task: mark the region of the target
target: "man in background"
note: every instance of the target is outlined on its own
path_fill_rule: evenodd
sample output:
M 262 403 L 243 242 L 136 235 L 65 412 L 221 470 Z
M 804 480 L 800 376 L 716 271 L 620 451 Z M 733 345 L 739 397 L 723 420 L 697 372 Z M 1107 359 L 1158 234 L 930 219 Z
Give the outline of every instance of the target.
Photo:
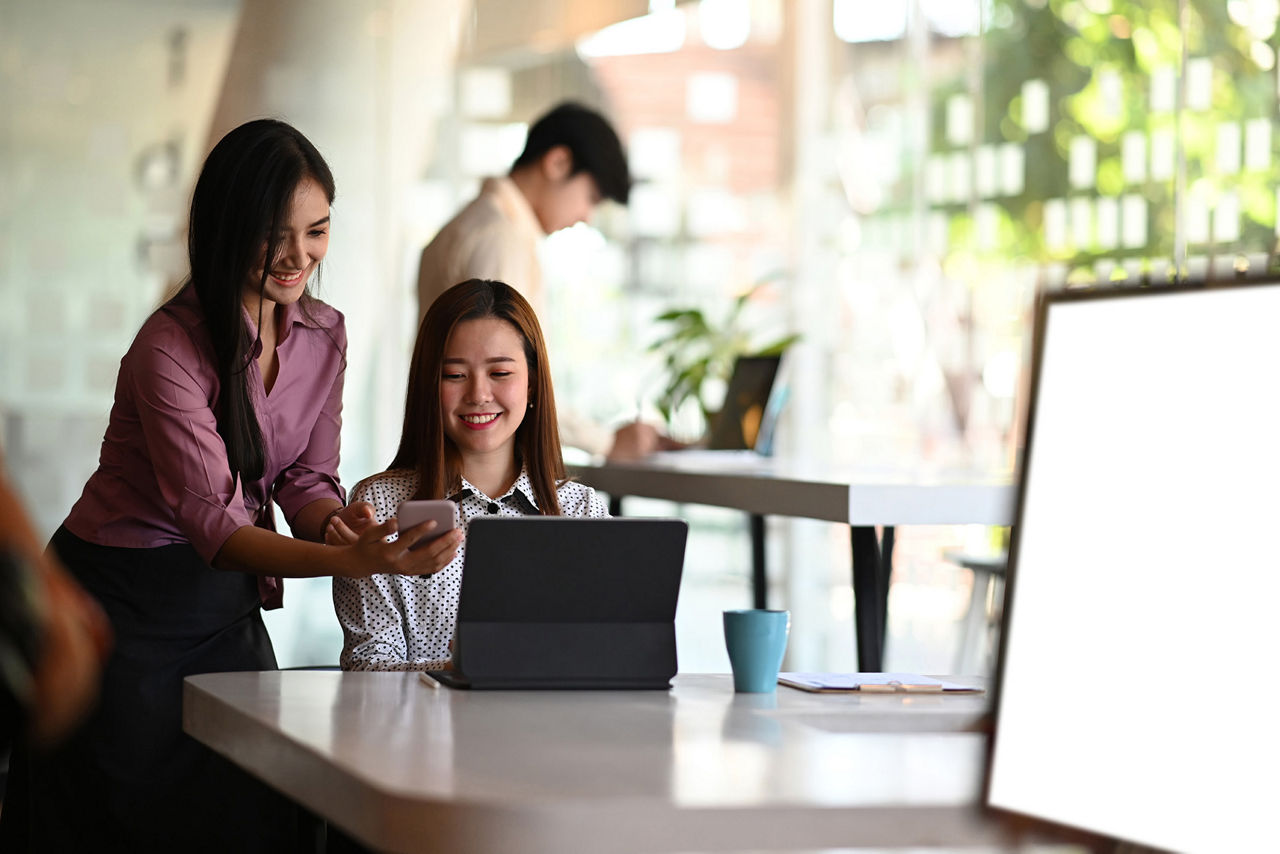
M 605 197 L 626 205 L 631 183 L 624 151 L 615 130 L 599 113 L 569 101 L 555 107 L 531 125 L 523 153 L 516 159 L 508 175 L 484 179 L 479 195 L 439 231 L 422 252 L 418 281 L 419 317 L 449 287 L 471 278 L 498 280 L 510 284 L 529 300 L 541 318 L 546 316 L 538 246 L 544 236 L 587 220 Z M 615 459 L 634 459 L 658 449 L 677 447 L 650 425 L 634 422 L 613 431 L 568 407 L 560 406 L 561 443 Z

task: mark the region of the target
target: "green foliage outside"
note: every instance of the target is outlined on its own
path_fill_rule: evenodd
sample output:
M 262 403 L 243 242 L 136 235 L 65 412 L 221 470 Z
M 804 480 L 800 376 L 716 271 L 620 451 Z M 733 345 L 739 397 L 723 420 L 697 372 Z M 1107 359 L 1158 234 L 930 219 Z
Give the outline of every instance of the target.
M 1264 118 L 1275 123 L 1277 76 L 1274 59 L 1278 42 L 1274 32 L 1262 42 L 1228 15 L 1228 3 L 1217 0 L 1191 0 L 1186 22 L 1179 22 L 1178 0 L 986 0 L 981 45 L 981 92 L 973 92 L 965 72 L 929 80 L 931 154 L 958 150 L 945 136 L 947 102 L 954 95 L 967 93 L 980 105 L 976 145 L 1015 143 L 1025 148 L 1025 183 L 1020 194 L 989 199 L 999 210 L 995 244 L 977 248 L 973 212 L 967 202 L 941 206 L 948 218 L 948 262 L 965 255 L 975 261 L 1057 263 L 1091 271 L 1097 260 L 1173 259 L 1176 216 L 1187 211 L 1175 211 L 1174 180 L 1126 183 L 1121 165 L 1123 135 L 1140 130 L 1150 144 L 1152 131 L 1168 128 L 1180 138 L 1189 192 L 1198 193 L 1212 207 L 1226 191 L 1238 194 L 1241 214 L 1239 238 L 1228 245 L 1190 244 L 1189 255 L 1272 252 L 1276 233 L 1276 190 L 1280 177 L 1277 167 L 1220 175 L 1217 166 L 1218 126 Z M 1044 201 L 1052 199 L 1115 197 L 1137 193 L 1148 202 L 1147 245 L 1104 249 L 1094 246 L 1064 249 L 1045 246 Z M 1181 69 L 1184 38 L 1189 59 L 1209 57 L 1214 65 L 1211 109 L 1153 112 L 1151 105 L 1152 74 L 1163 68 Z M 1072 138 L 1088 136 L 1097 142 L 1096 184 L 1087 190 L 1068 186 L 1068 158 Z M 1049 130 L 1030 134 L 1023 123 L 1022 86 L 1033 78 L 1047 82 L 1050 92 Z M 1102 89 L 1103 72 L 1115 73 L 1120 81 L 1121 103 L 1109 103 Z M 899 186 L 893 194 L 899 212 L 913 203 L 910 186 Z

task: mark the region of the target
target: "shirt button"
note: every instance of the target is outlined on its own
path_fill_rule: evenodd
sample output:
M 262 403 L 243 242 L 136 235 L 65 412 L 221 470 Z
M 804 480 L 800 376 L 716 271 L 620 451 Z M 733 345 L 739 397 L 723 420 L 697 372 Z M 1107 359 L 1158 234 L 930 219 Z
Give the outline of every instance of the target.
M 495 502 L 490 502 L 487 507 L 487 512 L 490 514 L 497 514 L 499 511 L 499 505 Z

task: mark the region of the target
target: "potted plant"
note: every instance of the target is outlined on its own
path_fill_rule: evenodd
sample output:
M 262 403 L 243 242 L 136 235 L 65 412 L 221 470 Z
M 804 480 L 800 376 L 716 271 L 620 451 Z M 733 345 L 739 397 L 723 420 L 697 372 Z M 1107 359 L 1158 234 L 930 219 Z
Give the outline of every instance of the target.
M 665 335 L 650 345 L 649 350 L 663 356 L 666 382 L 654 404 L 669 426 L 674 415 L 687 400 L 696 400 L 706 424 L 711 425 L 719 403 L 704 396 L 708 383 L 721 386 L 728 380 L 737 357 L 752 355 L 768 356 L 780 355 L 802 336 L 791 334 L 763 346 L 753 346 L 751 332 L 743 328 L 743 310 L 750 298 L 766 283 L 762 282 L 735 297 L 725 317 L 718 323 L 713 323 L 702 309 L 692 307 L 671 309 L 658 316 L 655 321 L 666 326 Z

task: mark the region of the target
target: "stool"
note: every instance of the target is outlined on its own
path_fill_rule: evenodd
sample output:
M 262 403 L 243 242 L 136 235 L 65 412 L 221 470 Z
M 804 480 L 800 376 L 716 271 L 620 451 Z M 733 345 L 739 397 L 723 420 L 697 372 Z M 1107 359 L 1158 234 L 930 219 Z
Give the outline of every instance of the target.
M 954 550 L 944 551 L 944 558 L 973 572 L 973 585 L 968 610 L 962 622 L 960 639 L 953 672 L 957 674 L 984 674 L 991 673 L 995 647 L 993 636 L 1000 623 L 1003 601 L 1003 592 L 1008 553 L 977 554 Z

